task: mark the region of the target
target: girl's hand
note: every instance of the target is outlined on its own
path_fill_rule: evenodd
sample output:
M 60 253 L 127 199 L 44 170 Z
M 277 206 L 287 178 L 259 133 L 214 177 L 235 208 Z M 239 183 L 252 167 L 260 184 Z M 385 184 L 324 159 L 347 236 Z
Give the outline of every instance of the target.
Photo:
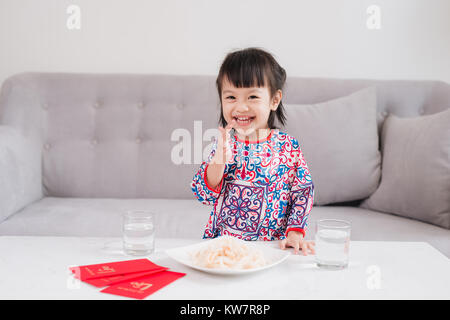
M 231 123 L 227 124 L 226 128 L 219 127 L 220 135 L 218 138 L 216 151 L 207 168 L 206 175 L 206 183 L 210 186 L 215 190 L 219 185 L 223 178 L 225 166 L 228 162 L 229 164 L 233 163 L 233 155 L 230 148 L 229 137 L 229 133 L 233 125 L 235 125 L 235 119 Z
M 308 253 L 315 254 L 315 250 L 314 248 L 315 244 L 314 241 L 308 241 L 304 240 L 303 235 L 301 232 L 294 231 L 290 231 L 285 239 L 281 240 L 280 243 L 280 248 L 284 250 L 287 247 L 293 247 L 294 249 L 294 254 L 299 254 L 299 249 L 301 249 L 304 256 L 306 256 Z
M 233 156 L 232 151 L 230 148 L 229 139 L 230 141 L 230 132 L 232 128 L 236 125 L 236 121 L 234 119 L 224 128 L 219 126 L 220 135 L 218 139 L 218 143 L 216 153 L 213 160 L 213 163 L 220 164 L 225 164 L 233 162 Z

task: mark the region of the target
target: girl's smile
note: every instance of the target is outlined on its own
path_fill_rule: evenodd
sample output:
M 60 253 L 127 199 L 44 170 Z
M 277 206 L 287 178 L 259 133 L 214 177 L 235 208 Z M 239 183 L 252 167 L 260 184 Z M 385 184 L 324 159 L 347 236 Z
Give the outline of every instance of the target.
M 256 117 L 254 116 L 245 116 L 237 115 L 232 117 L 236 121 L 237 125 L 244 127 L 249 126 Z

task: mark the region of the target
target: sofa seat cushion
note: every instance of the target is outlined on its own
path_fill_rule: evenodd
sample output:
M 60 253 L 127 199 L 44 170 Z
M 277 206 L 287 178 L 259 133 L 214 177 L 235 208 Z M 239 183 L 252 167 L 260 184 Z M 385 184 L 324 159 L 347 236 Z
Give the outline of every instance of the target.
M 314 235 L 315 221 L 322 219 L 341 219 L 351 221 L 351 240 L 370 241 L 394 241 L 417 242 L 427 242 L 444 254 L 450 258 L 450 230 L 437 226 L 412 219 L 392 214 L 356 207 L 341 206 L 319 206 L 312 209 L 306 234 L 307 238 L 312 239 Z
M 126 210 L 139 209 L 147 209 L 156 212 L 156 237 L 202 238 L 203 230 L 212 207 L 204 205 L 197 200 L 177 199 L 95 199 L 73 198 L 56 198 L 48 197 L 40 200 L 28 206 L 10 217 L 0 224 L 0 235 L 31 235 L 54 236 L 93 236 L 106 237 L 121 236 L 122 215 Z M 351 240 L 380 241 L 413 241 L 428 242 L 450 258 L 450 230 L 411 219 L 389 214 L 356 207 L 342 206 L 316 206 L 312 209 L 306 233 L 306 237 L 311 240 L 314 236 L 315 221 L 328 218 L 350 220 L 352 225 Z
M 177 199 L 138 199 L 66 198 L 46 197 L 24 208 L 0 224 L 0 235 L 31 235 L 54 236 L 84 236 L 113 237 L 122 235 L 122 214 L 128 210 L 149 210 L 155 212 L 156 237 L 163 237 L 202 238 L 203 230 L 209 216 L 210 208 L 195 200 Z

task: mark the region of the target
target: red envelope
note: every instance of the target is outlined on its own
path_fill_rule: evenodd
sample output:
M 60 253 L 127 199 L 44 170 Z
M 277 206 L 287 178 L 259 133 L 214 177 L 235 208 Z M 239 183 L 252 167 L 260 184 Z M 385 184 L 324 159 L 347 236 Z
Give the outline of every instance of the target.
M 140 278 L 136 278 L 131 280 L 112 285 L 100 291 L 101 292 L 139 299 L 143 299 L 149 295 L 166 286 L 172 282 L 186 275 L 185 273 L 181 273 L 169 271 L 161 271 L 148 276 L 144 276 Z
M 83 281 L 88 280 L 126 274 L 146 271 L 150 271 L 162 267 L 153 263 L 147 259 L 138 259 L 134 260 L 131 260 L 89 265 L 68 268 L 74 273 L 75 273 L 75 277 Z
M 159 267 L 149 271 L 138 272 L 132 273 L 124 274 L 116 276 L 112 276 L 108 277 L 92 279 L 83 281 L 87 283 L 100 288 L 109 285 L 111 285 L 136 278 L 142 277 L 148 275 L 158 272 L 164 271 L 168 269 L 169 268 L 163 267 Z

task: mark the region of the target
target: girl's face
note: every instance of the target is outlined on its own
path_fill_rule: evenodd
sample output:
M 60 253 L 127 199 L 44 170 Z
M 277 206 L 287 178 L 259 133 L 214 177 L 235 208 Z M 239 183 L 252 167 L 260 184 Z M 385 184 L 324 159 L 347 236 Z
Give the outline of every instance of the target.
M 268 120 L 271 110 L 275 111 L 280 103 L 282 95 L 281 90 L 278 90 L 272 98 L 270 95 L 270 91 L 267 86 L 263 87 L 237 88 L 225 78 L 222 84 L 222 94 L 221 98 L 223 115 L 227 123 L 231 123 L 233 119 L 237 122 L 234 127 L 240 136 L 253 140 L 260 138 L 259 129 L 269 129 L 268 124 Z

